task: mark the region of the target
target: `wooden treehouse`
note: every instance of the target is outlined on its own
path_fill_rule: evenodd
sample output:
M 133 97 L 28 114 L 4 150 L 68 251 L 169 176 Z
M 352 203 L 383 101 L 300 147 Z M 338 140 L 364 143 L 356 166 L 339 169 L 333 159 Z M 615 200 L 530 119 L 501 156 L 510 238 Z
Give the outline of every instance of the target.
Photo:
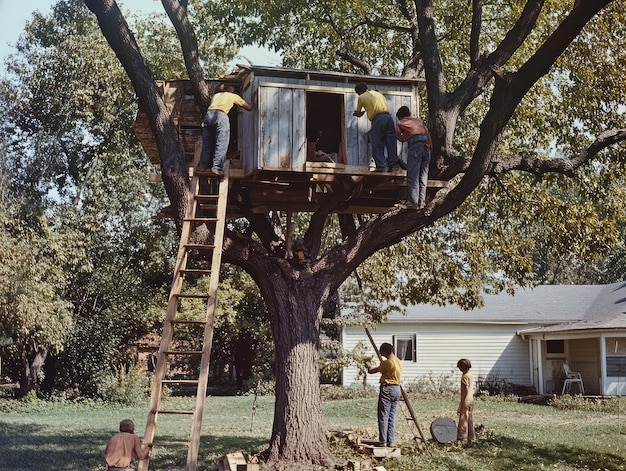
M 353 89 L 356 83 L 365 82 L 385 95 L 393 116 L 400 106 L 408 106 L 415 115 L 419 112 L 417 89 L 419 80 L 264 67 L 240 67 L 238 71 L 217 81 L 232 84 L 248 103 L 256 104 L 252 111 L 239 113 L 236 107 L 230 112 L 231 134 L 225 177 L 219 180 L 190 171 L 191 202 L 182 224 L 180 241 L 154 375 L 144 442 L 149 447 L 182 446 L 187 448 L 186 471 L 196 471 L 209 366 L 225 224 L 226 219 L 240 216 L 243 208 L 259 214 L 277 210 L 288 212 L 314 212 L 336 192 L 350 188 L 351 196 L 336 212 L 360 214 L 384 212 L 405 196 L 406 190 L 405 172 L 398 173 L 374 172 L 371 166 L 371 152 L 368 140 L 369 122 L 365 116 L 358 119 L 353 116 L 358 96 Z M 185 157 L 191 169 L 201 147 L 203 111 L 197 106 L 188 81 L 161 81 L 159 85 L 185 150 Z M 189 441 L 159 441 L 156 435 L 157 417 L 192 416 Z M 145 113 L 139 110 L 134 130 L 156 170 L 160 163 L 157 147 Z M 163 390 L 177 387 L 196 388 L 196 406 L 190 410 L 169 409 Z M 181 332 L 197 328 L 197 345 L 183 350 L 178 340 Z M 192 238 L 193 229 L 204 224 L 214 236 L 212 241 L 198 243 Z M 202 302 L 206 308 L 202 317 L 187 318 L 185 305 Z M 199 277 L 211 277 L 206 294 L 192 289 Z M 199 365 L 188 369 L 188 375 L 181 377 L 175 365 Z M 138 471 L 148 471 L 149 458 L 140 462 Z M 445 186 L 445 182 L 429 181 L 434 190 Z M 406 162 L 406 146 L 399 149 L 399 155 Z M 237 198 L 231 198 L 232 190 L 236 191 Z
M 385 95 L 392 117 L 400 106 L 407 105 L 414 115 L 419 115 L 418 87 L 423 83 L 419 80 L 393 77 L 379 77 L 331 72 L 255 66 L 240 66 L 236 72 L 214 81 L 232 84 L 247 102 L 256 104 L 251 112 L 240 112 L 236 106 L 231 112 L 231 140 L 228 153 L 230 186 L 236 186 L 253 212 L 263 213 L 270 210 L 314 212 L 338 188 L 357 183 L 350 199 L 338 212 L 359 214 L 384 212 L 406 196 L 406 173 L 374 173 L 368 134 L 370 123 L 366 116 L 357 119 L 353 115 L 358 97 L 354 90 L 355 83 L 364 82 Z M 176 80 L 158 82 L 183 144 L 187 161 L 192 164 L 197 143 L 201 144 L 203 111 L 196 104 L 188 81 Z M 145 113 L 139 111 L 134 130 L 154 166 L 159 166 L 159 154 Z M 235 202 L 229 201 L 227 209 L 228 217 L 236 217 L 241 212 Z M 407 145 L 398 142 L 398 155 L 406 163 Z M 429 180 L 429 187 L 442 188 L 446 182 Z M 326 141 L 324 152 L 316 152 L 316 146 L 321 146 L 321 141 Z

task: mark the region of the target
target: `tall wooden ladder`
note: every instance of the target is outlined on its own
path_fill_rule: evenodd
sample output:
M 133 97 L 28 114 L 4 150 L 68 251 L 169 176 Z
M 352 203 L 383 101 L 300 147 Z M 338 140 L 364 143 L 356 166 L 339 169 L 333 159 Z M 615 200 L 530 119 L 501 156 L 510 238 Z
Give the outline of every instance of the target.
M 212 345 L 217 293 L 223 243 L 228 192 L 228 161 L 222 181 L 216 178 L 199 176 L 190 169 L 192 173 L 188 212 L 183 222 L 181 236 L 157 361 L 154 372 L 150 403 L 143 443 L 155 449 L 162 446 L 188 446 L 185 471 L 196 471 L 198 459 L 204 405 L 208 381 L 210 354 Z M 167 415 L 186 415 L 191 417 L 189 441 L 155 441 L 158 416 Z M 169 410 L 161 407 L 164 387 L 196 387 L 195 410 Z M 194 229 L 204 223 L 214 234 L 213 244 L 197 244 L 191 239 Z M 183 335 L 193 329 L 197 330 L 198 337 L 202 339 L 201 346 L 190 349 L 181 349 Z M 185 315 L 186 304 L 206 303 L 205 318 L 195 319 Z M 194 281 L 203 276 L 211 276 L 207 293 L 192 289 Z M 193 373 L 182 375 L 175 365 L 187 365 L 200 357 L 199 369 L 187 368 Z M 138 471 L 148 471 L 149 458 L 139 462 Z
M 408 416 L 405 413 L 405 417 L 409 425 L 415 440 L 421 440 L 422 444 L 427 451 L 428 449 L 428 444 L 413 408 L 410 402 L 407 394 L 403 387 L 400 384 L 400 388 L 402 397 L 402 401 L 407 410 Z M 365 328 L 366 333 L 376 353 L 379 360 L 382 360 L 380 352 L 368 328 Z

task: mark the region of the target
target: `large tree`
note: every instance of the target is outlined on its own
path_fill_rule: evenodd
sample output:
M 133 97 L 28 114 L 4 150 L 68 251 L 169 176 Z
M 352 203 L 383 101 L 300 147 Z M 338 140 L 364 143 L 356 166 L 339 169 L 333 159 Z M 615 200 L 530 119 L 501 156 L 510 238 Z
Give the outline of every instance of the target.
M 388 2 L 350 1 L 267 2 L 260 0 L 249 10 L 234 10 L 229 19 L 239 16 L 264 31 L 266 24 L 274 28 L 264 32 L 267 44 L 284 37 L 299 46 L 320 37 L 305 34 L 296 26 L 319 28 L 329 40 L 319 40 L 319 47 L 336 47 L 335 68 L 344 70 L 385 71 L 401 69 L 408 74 L 424 74 L 429 126 L 433 140 L 432 178 L 455 182 L 451 190 L 430 196 L 424 211 L 409 212 L 393 208 L 382 214 L 356 222 L 346 217 L 342 221 L 344 236 L 328 247 L 323 244 L 326 221 L 351 193 L 334 195 L 336 199 L 312 214 L 302 240 L 309 258 L 305 263 L 286 258 L 276 247 L 285 238 L 277 214 L 247 214 L 248 232 L 226 231 L 223 260 L 243 267 L 256 282 L 267 305 L 276 353 L 276 401 L 272 437 L 266 456 L 269 462 L 330 464 L 333 459 L 326 442 L 322 420 L 319 387 L 319 328 L 325 305 L 346 278 L 373 254 L 423 230 L 460 208 L 488 177 L 501 181 L 511 172 L 540 176 L 550 173 L 573 177 L 598 170 L 588 163 L 598 155 L 610 163 L 611 155 L 602 150 L 626 138 L 626 129 L 598 129 L 598 109 L 566 108 L 567 124 L 541 109 L 553 106 L 548 93 L 538 93 L 537 85 L 550 71 L 559 70 L 551 78 L 568 86 L 549 86 L 554 101 L 576 87 L 601 80 L 602 66 L 624 56 L 619 42 L 613 38 L 611 28 L 623 28 L 623 16 L 610 0 L 577 0 L 565 6 L 554 2 L 544 9 L 544 0 L 520 2 L 482 2 L 448 1 L 436 6 L 432 0 Z M 97 17 L 102 32 L 122 64 L 148 114 L 160 154 L 163 182 L 180 224 L 187 205 L 188 181 L 182 145 L 154 82 L 154 78 L 124 18 L 114 0 L 85 0 L 85 4 Z M 202 6 L 220 6 L 220 2 L 189 2 L 185 0 L 161 0 L 178 34 L 187 71 L 199 102 L 206 106 L 209 96 L 190 13 L 203 12 Z M 583 49 L 590 22 L 596 26 L 594 40 L 603 54 L 585 54 L 583 64 L 561 59 L 570 45 Z M 528 152 L 535 149 L 550 150 L 544 139 L 547 134 L 558 143 L 568 140 L 570 153 L 555 155 Z M 498 260 L 505 275 L 516 253 L 490 246 L 491 257 Z M 431 279 L 430 291 L 449 290 L 447 285 L 464 286 L 453 272 L 448 280 Z M 405 54 L 402 60 L 387 51 L 383 62 L 373 60 L 381 50 L 371 49 L 372 44 Z M 528 115 L 527 127 L 509 126 L 518 113 Z M 283 42 L 291 61 L 297 62 L 297 48 Z M 446 55 L 465 53 L 466 60 L 449 62 Z M 484 280 L 474 279 L 469 294 L 473 295 Z M 256 7 L 274 15 L 268 23 Z M 343 16 L 332 16 L 339 5 L 346 7 Z M 541 133 L 551 126 L 562 126 L 558 132 Z M 607 96 L 607 108 L 616 101 Z M 604 106 L 601 98 L 593 106 Z M 453 35 L 458 41 L 446 41 Z M 454 231 L 444 237 L 454 238 Z M 612 116 L 620 113 L 613 107 Z

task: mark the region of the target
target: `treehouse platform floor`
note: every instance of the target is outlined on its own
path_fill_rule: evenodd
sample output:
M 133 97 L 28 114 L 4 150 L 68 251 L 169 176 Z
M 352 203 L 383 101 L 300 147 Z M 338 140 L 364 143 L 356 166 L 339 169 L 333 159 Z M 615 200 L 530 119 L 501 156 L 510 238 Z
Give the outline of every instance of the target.
M 262 168 L 246 176 L 237 160 L 231 160 L 228 176 L 231 188 L 231 196 L 228 201 L 227 218 L 242 217 L 246 209 L 256 213 L 266 213 L 270 211 L 305 212 L 314 212 L 341 192 L 346 192 L 344 203 L 331 212 L 349 214 L 376 214 L 386 211 L 396 203 L 406 198 L 406 171 L 402 170 L 396 173 L 384 172 L 376 172 L 368 167 L 354 166 L 321 162 L 307 162 L 303 171 L 286 170 L 278 168 Z M 429 189 L 439 190 L 446 187 L 448 182 L 429 179 L 428 185 Z

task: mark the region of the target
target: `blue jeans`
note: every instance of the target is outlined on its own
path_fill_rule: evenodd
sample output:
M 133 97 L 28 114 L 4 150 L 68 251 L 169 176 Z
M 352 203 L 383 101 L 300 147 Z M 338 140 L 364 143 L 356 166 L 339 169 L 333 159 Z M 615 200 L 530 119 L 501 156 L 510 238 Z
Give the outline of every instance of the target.
M 397 149 L 397 141 L 395 124 L 393 119 L 389 113 L 377 113 L 371 121 L 370 138 L 372 150 L 372 155 L 376 164 L 376 167 L 380 169 L 393 166 L 398 164 Z M 387 156 L 385 159 L 385 147 L 387 150 Z
M 206 114 L 203 121 L 203 130 L 202 149 L 199 164 L 200 167 L 206 168 L 223 169 L 230 139 L 230 122 L 227 114 L 221 111 L 215 110 L 209 110 Z
M 408 201 L 413 203 L 420 204 L 425 203 L 426 192 L 431 155 L 430 151 L 426 145 L 427 137 L 422 134 L 411 136 L 408 141 L 407 171 Z
M 380 387 L 378 402 L 378 417 L 379 441 L 388 444 L 394 443 L 395 431 L 395 414 L 398 402 L 401 396 L 400 385 L 393 385 L 382 383 Z

